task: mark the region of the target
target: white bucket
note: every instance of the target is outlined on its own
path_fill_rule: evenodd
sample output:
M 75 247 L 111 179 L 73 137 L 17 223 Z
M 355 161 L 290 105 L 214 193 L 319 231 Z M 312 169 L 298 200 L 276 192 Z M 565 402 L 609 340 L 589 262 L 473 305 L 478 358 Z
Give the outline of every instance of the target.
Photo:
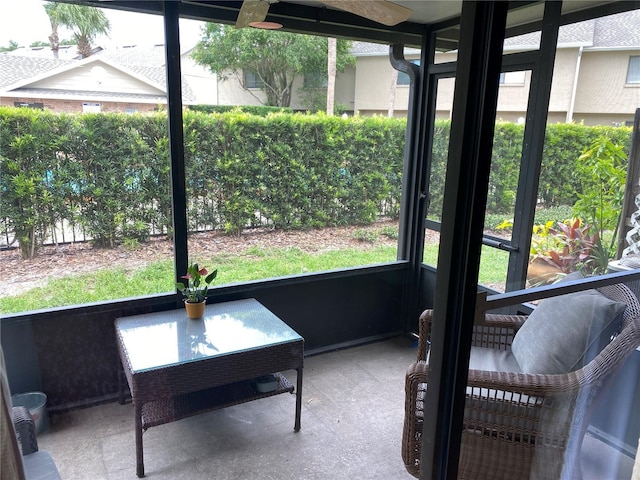
M 30 413 L 33 418 L 35 425 L 37 434 L 44 432 L 48 428 L 49 422 L 46 407 L 47 395 L 41 392 L 26 392 L 28 393 L 17 394 L 12 396 L 12 406 L 22 406 L 28 408 Z

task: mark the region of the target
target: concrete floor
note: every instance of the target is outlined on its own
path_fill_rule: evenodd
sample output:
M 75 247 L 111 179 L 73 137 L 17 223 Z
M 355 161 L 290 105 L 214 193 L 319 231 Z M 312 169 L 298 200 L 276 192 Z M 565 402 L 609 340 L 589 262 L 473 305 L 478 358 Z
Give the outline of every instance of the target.
M 352 479 L 382 480 L 413 478 L 406 471 L 400 458 L 400 443 L 404 410 L 404 374 L 408 365 L 414 360 L 416 352 L 404 338 L 386 341 L 305 358 L 302 417 L 302 431 L 293 433 L 295 396 L 284 394 L 151 428 L 144 435 L 145 472 L 148 479 L 168 480 L 323 479 L 331 480 Z M 39 436 L 40 448 L 51 453 L 64 480 L 136 479 L 132 405 L 112 403 L 53 416 L 50 429 Z M 633 465 L 632 459 L 590 437 L 585 440 L 583 466 L 586 480 L 630 479 Z

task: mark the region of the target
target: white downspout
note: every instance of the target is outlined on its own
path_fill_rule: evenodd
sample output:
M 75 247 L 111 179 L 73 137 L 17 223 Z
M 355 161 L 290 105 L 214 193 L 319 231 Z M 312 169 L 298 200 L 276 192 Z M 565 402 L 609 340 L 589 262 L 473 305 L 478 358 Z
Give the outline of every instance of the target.
M 573 84 L 571 94 L 571 98 L 569 108 L 567 112 L 566 119 L 566 123 L 571 123 L 573 120 L 574 109 L 578 83 L 581 61 L 583 50 L 582 44 L 579 48 L 577 58 Z

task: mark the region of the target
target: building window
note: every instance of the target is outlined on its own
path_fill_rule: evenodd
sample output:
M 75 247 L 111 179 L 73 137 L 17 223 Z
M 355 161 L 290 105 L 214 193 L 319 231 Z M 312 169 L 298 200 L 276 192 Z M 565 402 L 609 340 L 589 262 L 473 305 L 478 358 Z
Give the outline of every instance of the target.
M 14 106 L 18 108 L 28 108 L 44 110 L 44 104 L 42 103 L 36 102 L 32 103 L 26 102 L 14 102 Z
M 83 102 L 82 107 L 83 113 L 100 113 L 101 111 L 101 107 L 100 103 Z
M 304 76 L 304 88 L 326 88 L 328 83 L 327 74 L 320 72 L 313 73 L 306 73 Z
M 398 72 L 397 85 L 400 86 L 407 86 L 410 84 L 410 80 L 408 75 L 406 73 L 402 72 Z M 416 59 L 414 60 L 409 60 L 414 64 L 419 66 L 420 64 L 420 60 Z
M 249 89 L 259 89 L 263 86 L 262 82 L 259 77 L 255 72 L 245 70 L 243 71 L 244 77 L 244 88 Z
M 500 85 L 525 85 L 525 71 L 515 71 L 513 72 L 502 72 L 500 75 Z
M 626 84 L 640 85 L 640 56 L 630 56 L 629 61 L 627 77 Z

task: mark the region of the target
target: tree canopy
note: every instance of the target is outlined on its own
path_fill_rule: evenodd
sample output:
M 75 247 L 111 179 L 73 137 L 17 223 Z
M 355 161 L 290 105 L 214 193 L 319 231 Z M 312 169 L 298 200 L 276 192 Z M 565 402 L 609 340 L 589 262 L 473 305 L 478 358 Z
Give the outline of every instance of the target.
M 4 46 L 0 47 L 0 52 L 6 52 L 16 50 L 18 47 L 19 49 L 19 45 L 16 41 L 12 40 L 9 40 L 8 46 Z
M 206 25 L 201 41 L 197 44 L 192 55 L 195 61 L 205 66 L 222 78 L 234 75 L 238 77 L 243 87 L 247 88 L 243 77 L 244 71 L 256 75 L 266 94 L 266 105 L 288 107 L 290 103 L 294 78 L 301 75 L 327 75 L 327 65 L 328 47 L 326 38 L 291 33 L 250 28 L 237 29 L 231 26 L 210 23 Z M 354 62 L 354 58 L 349 52 L 350 42 L 338 39 L 337 46 L 336 68 L 338 72 L 343 71 L 346 67 Z
M 49 17 L 52 29 L 52 32 L 49 38 L 53 52 L 56 57 L 59 44 L 58 33 L 58 27 L 63 26 L 68 28 L 73 32 L 77 45 L 78 53 L 84 58 L 91 56 L 91 43 L 98 34 L 108 34 L 110 29 L 110 24 L 108 19 L 102 10 L 94 7 L 60 3 L 54 2 L 45 2 L 44 7 L 46 12 Z

